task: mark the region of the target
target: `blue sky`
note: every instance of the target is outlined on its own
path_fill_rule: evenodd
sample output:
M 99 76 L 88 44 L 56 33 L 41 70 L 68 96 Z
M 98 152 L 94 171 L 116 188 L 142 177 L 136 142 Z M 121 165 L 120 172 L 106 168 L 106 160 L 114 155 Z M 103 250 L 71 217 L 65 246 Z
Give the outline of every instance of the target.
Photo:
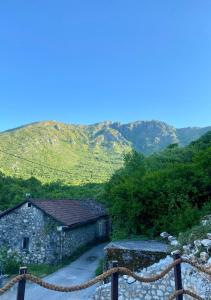
M 55 120 L 71 123 L 80 123 L 89 124 L 104 120 L 111 120 L 125 122 L 156 119 L 165 121 L 177 127 L 211 125 L 211 20 L 210 16 L 211 0 L 196 1 L 192 0 L 155 0 L 151 1 L 133 0 L 129 1 L 121 0 L 44 0 L 9 0 L 0 2 L 0 131 L 27 123 L 40 120 Z

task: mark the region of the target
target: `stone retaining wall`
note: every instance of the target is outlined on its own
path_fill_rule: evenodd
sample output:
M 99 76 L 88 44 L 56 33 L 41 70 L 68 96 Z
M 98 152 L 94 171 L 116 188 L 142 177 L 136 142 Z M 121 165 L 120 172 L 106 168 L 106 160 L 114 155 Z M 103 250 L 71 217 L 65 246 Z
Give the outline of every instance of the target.
M 167 244 L 153 240 L 143 241 L 137 241 L 124 240 L 120 241 L 110 242 L 104 249 L 105 255 L 105 270 L 112 268 L 112 261 L 118 261 L 118 265 L 121 267 L 126 267 L 130 269 L 135 271 L 140 270 L 145 267 L 147 267 L 157 262 L 161 259 L 166 257 L 167 254 L 169 254 L 169 247 Z
M 174 284 L 175 286 L 173 270 L 165 276 L 165 277 L 158 281 L 153 283 L 143 283 L 137 282 L 132 278 L 126 276 L 120 277 L 119 282 L 119 300 L 167 300 L 170 295 L 174 290 Z M 189 289 L 194 292 L 195 292 L 206 300 L 210 299 L 211 291 L 211 287 L 210 280 L 207 276 L 202 273 L 198 273 L 195 269 L 190 266 L 186 264 L 182 264 L 182 272 L 183 284 L 185 288 Z M 149 267 L 142 270 L 139 274 L 147 277 L 160 272 L 160 271 L 165 269 L 173 260 L 169 255 L 166 258 L 155 264 Z M 95 300 L 111 300 L 110 292 L 111 286 L 109 282 L 108 284 L 102 285 L 97 288 L 95 296 L 92 298 Z M 184 300 L 192 300 L 192 298 L 188 296 L 184 296 Z

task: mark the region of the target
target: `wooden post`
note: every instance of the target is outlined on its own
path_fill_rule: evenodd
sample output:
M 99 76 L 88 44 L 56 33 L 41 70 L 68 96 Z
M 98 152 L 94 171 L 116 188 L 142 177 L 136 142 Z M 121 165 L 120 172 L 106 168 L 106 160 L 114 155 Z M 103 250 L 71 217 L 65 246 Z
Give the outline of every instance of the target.
M 112 273 L 111 282 L 111 300 L 118 300 L 118 272 L 117 272 L 113 274 Z M 118 263 L 117 261 L 113 261 L 112 264 L 112 266 L 113 268 L 118 267 Z
M 26 280 L 24 279 L 20 281 L 19 281 L 18 285 L 17 294 L 17 300 L 24 300 L 25 296 L 25 288 Z M 27 272 L 27 267 L 20 267 L 19 272 L 20 275 L 28 273 Z
M 181 263 L 177 264 L 174 268 L 175 285 L 175 289 L 176 291 L 179 290 L 183 289 L 182 283 L 181 268 Z M 180 253 L 179 251 L 175 251 L 174 255 L 173 253 L 174 260 L 176 260 L 181 258 Z M 176 300 L 183 300 L 183 294 L 176 296 Z

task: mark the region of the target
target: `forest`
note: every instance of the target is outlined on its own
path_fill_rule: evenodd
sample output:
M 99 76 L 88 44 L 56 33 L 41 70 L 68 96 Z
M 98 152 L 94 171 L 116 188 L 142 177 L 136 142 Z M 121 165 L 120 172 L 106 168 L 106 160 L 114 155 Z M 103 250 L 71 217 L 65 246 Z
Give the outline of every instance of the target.
M 124 167 L 117 171 L 105 187 L 105 192 L 104 197 L 112 215 L 114 228 L 113 235 L 114 238 L 122 238 L 134 235 L 146 235 L 151 237 L 155 237 L 162 231 L 167 231 L 173 234 L 177 234 L 189 228 L 198 223 L 199 219 L 204 215 L 211 213 L 211 132 L 208 132 L 198 140 L 183 148 L 178 147 L 177 143 L 169 146 L 162 152 L 146 157 L 134 151 L 125 156 L 125 160 Z
M 210 131 L 196 141 L 185 147 L 179 147 L 178 144 L 171 144 L 166 149 L 161 152 L 146 156 L 135 151 L 135 150 L 125 155 L 123 167 L 116 171 L 106 183 L 102 184 L 92 183 L 79 186 L 72 186 L 64 184 L 61 180 L 51 183 L 43 183 L 34 177 L 27 179 L 23 179 L 7 176 L 1 172 L 0 177 L 0 210 L 2 211 L 19 203 L 25 199 L 25 194 L 30 193 L 35 198 L 57 199 L 72 198 L 76 199 L 89 198 L 95 198 L 104 203 L 108 208 L 113 221 L 113 238 L 124 238 L 135 235 L 144 235 L 150 237 L 155 237 L 162 231 L 167 230 L 173 234 L 177 234 L 185 230 L 198 223 L 199 219 L 204 215 L 211 214 L 211 133 Z

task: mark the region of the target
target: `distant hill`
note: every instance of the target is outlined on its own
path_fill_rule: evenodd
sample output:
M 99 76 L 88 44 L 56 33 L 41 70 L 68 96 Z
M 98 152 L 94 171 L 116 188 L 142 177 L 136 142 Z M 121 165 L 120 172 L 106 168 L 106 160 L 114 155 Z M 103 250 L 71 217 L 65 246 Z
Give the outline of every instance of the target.
M 125 124 L 108 121 L 91 125 L 72 125 L 51 121 L 38 122 L 27 125 L 0 133 L 0 171 L 8 175 L 24 178 L 28 178 L 34 176 L 43 182 L 47 182 L 60 180 L 70 184 L 79 184 L 93 182 L 105 182 L 115 170 L 121 167 L 123 163 L 123 156 L 133 148 L 142 153 L 148 155 L 154 152 L 160 151 L 170 144 L 177 143 L 183 146 L 198 138 L 211 129 L 211 127 L 199 128 L 198 127 L 177 129 L 163 122 L 157 121 L 141 121 Z

